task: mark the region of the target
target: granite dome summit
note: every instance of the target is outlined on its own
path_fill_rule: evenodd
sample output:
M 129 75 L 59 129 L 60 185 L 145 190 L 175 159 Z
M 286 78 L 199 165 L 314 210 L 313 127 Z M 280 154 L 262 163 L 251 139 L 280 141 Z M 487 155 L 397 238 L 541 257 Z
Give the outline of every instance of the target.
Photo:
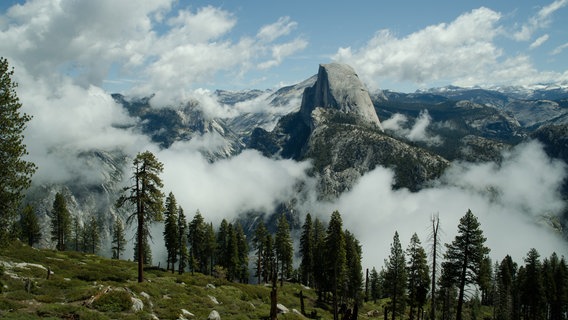
M 314 109 L 320 107 L 334 109 L 346 113 L 355 115 L 362 120 L 376 125 L 381 128 L 380 121 L 375 110 L 368 91 L 352 67 L 346 64 L 334 63 L 320 65 L 316 82 L 313 86 L 305 90 L 302 101 L 301 110 L 303 118 L 306 123 L 310 123 L 310 117 Z

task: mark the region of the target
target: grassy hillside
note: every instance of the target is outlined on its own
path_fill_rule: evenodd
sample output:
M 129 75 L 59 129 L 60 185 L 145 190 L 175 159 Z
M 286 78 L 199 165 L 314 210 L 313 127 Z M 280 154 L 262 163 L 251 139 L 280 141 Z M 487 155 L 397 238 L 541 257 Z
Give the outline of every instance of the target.
M 0 318 L 5 319 L 195 319 L 206 319 L 212 310 L 218 311 L 222 319 L 261 319 L 269 316 L 270 304 L 270 288 L 260 285 L 249 285 L 229 282 L 225 280 L 199 274 L 186 273 L 181 275 L 150 268 L 145 274 L 147 281 L 142 283 L 137 282 L 136 266 L 134 262 L 111 260 L 94 255 L 90 255 L 74 252 L 61 252 L 50 250 L 39 250 L 17 243 L 0 250 L 0 280 L 2 284 L 0 296 Z M 314 291 L 303 287 L 297 284 L 285 283 L 284 287 L 278 290 L 278 301 L 291 311 L 288 313 L 279 315 L 279 319 L 304 319 L 292 309 L 301 310 L 299 295 L 301 290 L 305 298 L 305 309 L 307 313 L 314 311 L 323 319 L 333 318 L 325 305 L 316 305 L 316 295 Z M 360 315 L 375 309 L 382 310 L 382 306 L 369 303 L 360 309 Z M 132 311 L 132 298 L 139 299 L 144 305 L 141 311 Z M 183 315 L 183 309 L 188 311 L 195 316 Z M 51 273 L 47 280 L 48 269 Z

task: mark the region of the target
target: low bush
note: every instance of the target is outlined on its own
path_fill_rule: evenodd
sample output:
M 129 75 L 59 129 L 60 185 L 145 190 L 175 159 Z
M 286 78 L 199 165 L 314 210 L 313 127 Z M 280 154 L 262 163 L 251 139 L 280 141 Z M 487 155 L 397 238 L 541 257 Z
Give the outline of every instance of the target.
M 93 308 L 102 312 L 122 312 L 130 310 L 132 306 L 132 302 L 130 294 L 128 292 L 121 290 L 111 290 L 100 297 L 93 302 L 92 306 Z

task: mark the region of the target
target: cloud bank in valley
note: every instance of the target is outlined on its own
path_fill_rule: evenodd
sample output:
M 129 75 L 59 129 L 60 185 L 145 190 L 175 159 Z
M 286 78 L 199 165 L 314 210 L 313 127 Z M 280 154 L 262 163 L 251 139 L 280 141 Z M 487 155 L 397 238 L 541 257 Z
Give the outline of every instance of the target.
M 548 256 L 554 251 L 561 255 L 568 255 L 565 241 L 559 233 L 552 231 L 549 219 L 557 219 L 566 205 L 560 193 L 561 184 L 566 177 L 566 166 L 562 161 L 548 159 L 539 143 L 534 141 L 516 146 L 513 151 L 504 156 L 504 160 L 500 165 L 493 163 L 454 163 L 435 185 L 414 193 L 404 190 L 392 190 L 394 174 L 391 170 L 380 167 L 365 175 L 354 188 L 332 203 L 312 203 L 306 210 L 326 215 L 337 209 L 341 212 L 345 227 L 355 233 L 362 243 L 365 267 L 382 267 L 384 259 L 388 257 L 390 245 L 395 231 L 399 232 L 402 244 L 406 247 L 414 231 L 418 234 L 424 247 L 427 248 L 432 215 L 439 214 L 441 225 L 443 243 L 449 243 L 455 237 L 459 220 L 469 208 L 478 217 L 487 240 L 487 245 L 492 249 L 491 256 L 495 259 L 501 259 L 508 253 L 519 263 L 531 247 L 537 248 L 543 257 Z
M 405 115 L 398 113 L 394 114 L 391 118 L 382 121 L 382 125 L 385 130 L 394 132 L 395 135 L 409 140 L 415 142 L 423 142 L 429 145 L 439 145 L 444 142 L 440 136 L 431 134 L 426 130 L 431 123 L 432 119 L 427 109 L 421 111 L 419 115 L 412 126 L 408 125 L 409 120 Z

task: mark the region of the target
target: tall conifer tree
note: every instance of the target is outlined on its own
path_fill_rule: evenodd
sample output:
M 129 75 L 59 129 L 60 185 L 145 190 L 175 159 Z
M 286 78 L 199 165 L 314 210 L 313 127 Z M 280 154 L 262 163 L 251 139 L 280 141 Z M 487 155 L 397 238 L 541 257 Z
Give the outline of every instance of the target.
M 385 262 L 385 284 L 384 284 L 387 296 L 391 298 L 391 305 L 390 309 L 391 313 L 391 319 L 394 320 L 396 315 L 400 315 L 404 312 L 406 303 L 406 291 L 407 275 L 405 255 L 401 245 L 398 232 L 395 231 L 390 249 L 390 254 L 388 258 Z
M 353 300 L 354 305 L 359 305 L 362 299 L 360 295 L 363 282 L 363 275 L 361 263 L 362 248 L 359 242 L 352 233 L 347 230 L 344 232 L 346 247 L 346 283 L 345 294 L 347 298 Z
M 20 225 L 22 240 L 26 243 L 31 247 L 40 241 L 42 235 L 41 230 L 38 219 L 31 205 L 27 205 L 23 210 L 20 220 Z
M 127 241 L 126 242 L 125 235 L 124 226 L 122 220 L 118 217 L 117 217 L 113 226 L 112 235 L 112 259 L 120 259 L 122 252 L 124 252 Z
M 293 259 L 293 245 L 290 233 L 290 228 L 285 214 L 282 214 L 279 219 L 277 225 L 277 229 L 275 237 L 275 252 L 277 260 L 279 264 L 281 286 L 283 285 L 283 281 L 291 275 Z
M 189 251 L 190 256 L 190 260 L 194 262 L 196 270 L 200 272 L 205 274 L 207 271 L 208 263 L 208 259 L 205 246 L 206 246 L 206 224 L 201 212 L 197 210 L 192 220 L 189 224 L 188 229 L 188 238 L 190 246 Z
M 143 269 L 145 259 L 143 254 L 151 252 L 148 242 L 148 237 L 150 237 L 149 224 L 153 222 L 162 220 L 163 206 L 163 201 L 164 195 L 161 190 L 163 184 L 159 175 L 163 170 L 163 165 L 150 151 L 146 151 L 137 155 L 133 162 L 133 185 L 123 188 L 127 194 L 120 197 L 117 202 L 117 207 L 123 207 L 127 202 L 136 207 L 135 211 L 131 213 L 127 220 L 129 224 L 135 221 L 137 226 L 135 248 L 136 259 L 138 263 L 138 282 L 144 282 Z
M 427 294 L 429 290 L 430 282 L 430 277 L 426 253 L 416 233 L 414 233 L 411 238 L 409 245 L 406 252 L 408 259 L 407 264 L 408 282 L 408 297 L 410 309 L 409 319 L 413 320 L 416 314 L 420 315 L 427 298 Z
M 7 59 L 0 57 L 0 178 L 0 225 L 3 226 L 0 230 L 0 245 L 6 244 L 9 237 L 14 236 L 9 234 L 9 229 L 5 226 L 12 226 L 17 216 L 18 209 L 24 196 L 24 191 L 31 185 L 31 178 L 37 167 L 33 163 L 22 159 L 28 154 L 26 146 L 23 142 L 24 137 L 23 133 L 32 117 L 20 111 L 22 106 L 16 93 L 17 83 L 13 82 L 14 70 L 10 68 Z
M 53 207 L 50 214 L 51 222 L 51 240 L 56 242 L 56 249 L 60 251 L 66 250 L 67 241 L 69 237 L 71 225 L 71 218 L 70 213 L 67 207 L 66 201 L 62 193 L 57 193 L 54 200 Z
M 330 284 L 332 293 L 333 303 L 332 307 L 333 311 L 334 320 L 339 320 L 338 307 L 340 290 L 345 280 L 346 274 L 346 246 L 344 233 L 342 227 L 342 221 L 340 213 L 338 211 L 334 211 L 331 216 L 326 233 L 325 244 L 326 270 L 327 278 Z
M 483 236 L 483 232 L 480 228 L 480 224 L 475 216 L 469 209 L 461 219 L 458 226 L 458 233 L 451 244 L 446 244 L 445 262 L 449 274 L 457 285 L 458 291 L 457 311 L 456 320 L 462 320 L 462 311 L 465 298 L 465 292 L 467 285 L 477 284 L 480 274 L 482 262 L 490 250 L 485 245 L 486 238 Z
M 301 280 L 303 284 L 309 286 L 313 286 L 314 260 L 314 243 L 313 224 L 312 219 L 310 213 L 307 213 L 302 229 L 302 232 L 300 240 L 300 246 L 301 262 L 300 266 L 301 274 Z
M 536 249 L 530 249 L 525 258 L 524 277 L 522 277 L 521 290 L 522 291 L 521 298 L 524 312 L 523 317 L 529 320 L 537 320 L 542 318 L 543 316 L 545 300 L 542 273 L 542 263 L 540 260 L 540 255 Z
M 248 283 L 249 272 L 248 271 L 248 262 L 249 264 L 248 255 L 249 250 L 248 246 L 247 239 L 241 224 L 237 222 L 234 227 L 235 231 L 236 241 L 238 254 L 238 258 L 236 274 L 236 278 L 242 283 Z
M 255 234 L 253 240 L 253 247 L 256 251 L 255 274 L 258 284 L 261 284 L 262 275 L 267 273 L 264 268 L 268 268 L 268 261 L 265 261 L 266 240 L 266 236 L 269 235 L 264 222 L 261 218 L 255 230 Z M 266 277 L 263 281 L 267 281 Z
M 325 243 L 326 233 L 326 228 L 321 220 L 320 221 L 317 217 L 314 221 L 314 261 L 318 261 L 320 263 L 314 263 L 313 267 L 314 281 L 314 285 L 317 290 L 318 296 L 318 300 L 322 300 L 323 295 L 324 291 L 329 290 L 329 282 L 326 278 L 326 270 L 327 266 L 325 262 L 326 260 L 326 247 Z
M 178 233 L 178 250 L 177 254 L 178 258 L 178 273 L 182 274 L 187 266 L 188 254 L 187 243 L 188 245 L 188 238 L 187 233 L 188 227 L 185 215 L 183 210 L 181 206 L 178 209 L 178 219 L 177 223 Z
M 171 269 L 172 273 L 175 271 L 175 266 L 177 261 L 179 249 L 179 241 L 178 218 L 178 207 L 176 199 L 173 193 L 171 191 L 166 198 L 165 203 L 165 210 L 164 214 L 165 216 L 163 236 L 167 253 L 167 260 L 166 271 Z

